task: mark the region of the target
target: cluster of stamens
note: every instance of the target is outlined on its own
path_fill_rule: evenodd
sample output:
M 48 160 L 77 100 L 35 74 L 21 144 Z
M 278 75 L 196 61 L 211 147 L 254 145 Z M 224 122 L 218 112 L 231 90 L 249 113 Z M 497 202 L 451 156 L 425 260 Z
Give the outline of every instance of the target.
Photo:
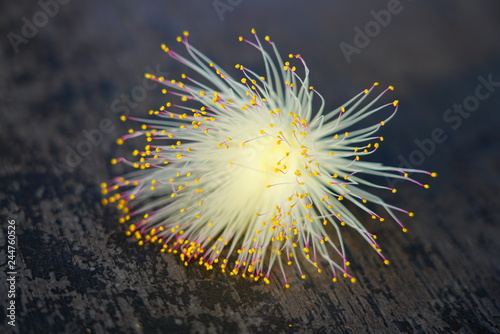
M 133 150 L 134 162 L 123 157 L 112 160 L 112 164 L 124 163 L 138 170 L 124 177 L 117 177 L 102 186 L 103 204 L 114 203 L 123 214 L 118 221 L 129 224 L 127 235 L 136 237 L 139 245 L 150 243 L 159 244 L 162 252 L 178 253 L 184 265 L 194 261 L 210 270 L 218 266 L 223 272 L 268 282 L 275 263 L 281 268 L 286 288 L 289 284 L 283 265 L 296 265 L 300 277 L 305 278 L 299 259 L 303 258 L 320 273 L 325 267 L 331 269 L 333 282 L 337 280 L 338 274 L 356 281 L 346 270 L 350 263 L 346 258 L 340 228 L 345 225 L 354 228 L 378 253 L 386 264 L 390 264 L 382 253 L 376 239 L 341 202 L 347 200 L 365 211 L 374 219 L 384 222 L 384 217 L 372 210 L 367 204 L 379 205 L 407 231 L 393 211 L 398 211 L 413 216 L 411 212 L 392 206 L 365 190 L 361 186 L 386 189 L 395 193 L 396 189 L 368 182 L 359 176 L 363 173 L 406 180 L 428 187 L 410 178 L 409 173 L 416 172 L 437 176 L 424 171 L 387 167 L 361 159 L 378 149 L 383 138 L 373 134 L 397 112 L 399 102 L 395 101 L 376 107 L 372 106 L 391 86 L 367 103 L 366 97 L 377 87 L 376 83 L 336 109 L 324 115 L 321 108 L 317 111 L 312 110 L 313 96 L 323 99 L 309 83 L 309 72 L 300 54 L 289 54 L 290 61 L 283 62 L 273 42 L 266 36 L 264 40 L 272 46 L 276 60 L 283 65 L 276 66 L 272 56 L 265 51 L 254 30 L 256 42 L 239 38 L 261 51 L 266 69 L 266 78 L 238 64 L 234 67 L 242 73 L 240 80 L 236 80 L 188 43 L 187 32 L 177 40 L 184 44 L 192 60 L 187 59 L 162 44 L 162 49 L 173 59 L 183 63 L 209 84 L 183 73 L 178 81 L 146 73 L 147 78 L 165 86 L 162 92 L 181 102 L 168 102 L 156 110 L 149 112 L 155 119 L 120 116 L 123 121 L 132 120 L 140 125 L 117 140 L 118 145 L 131 138 L 144 137 L 147 142 L 143 150 Z M 387 107 L 394 107 L 394 113 L 370 127 L 348 132 L 358 121 Z M 299 76 L 292 60 L 302 63 L 305 75 Z M 333 226 L 336 236 L 330 237 L 329 226 Z

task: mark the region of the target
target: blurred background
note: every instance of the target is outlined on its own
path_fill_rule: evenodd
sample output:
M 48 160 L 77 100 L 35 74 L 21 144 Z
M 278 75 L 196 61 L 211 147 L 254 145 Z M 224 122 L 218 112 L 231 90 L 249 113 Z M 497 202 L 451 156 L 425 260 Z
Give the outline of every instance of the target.
M 499 131 L 500 127 L 500 5 L 499 1 L 393 1 L 253 1 L 247 0 L 181 1 L 111 1 L 44 0 L 0 3 L 0 30 L 3 35 L 0 52 L 0 196 L 2 224 L 12 218 L 17 222 L 17 326 L 13 329 L 2 316 L 0 324 L 7 332 L 138 333 L 184 332 L 278 332 L 413 333 L 454 332 L 497 333 L 500 329 L 499 288 L 500 260 L 498 193 L 500 189 Z M 122 113 L 141 117 L 164 102 L 164 95 L 144 82 L 144 73 L 153 71 L 177 78 L 184 70 L 160 49 L 161 42 L 178 51 L 183 48 L 174 38 L 188 29 L 192 44 L 237 77 L 236 63 L 262 72 L 261 56 L 254 48 L 238 42 L 238 36 L 251 37 L 250 29 L 254 27 L 261 38 L 269 34 L 283 55 L 301 53 L 311 72 L 311 83 L 326 99 L 326 110 L 334 108 L 375 82 L 396 87 L 389 98 L 401 101 L 398 114 L 381 132 L 386 139 L 372 159 L 383 162 L 439 172 L 428 191 L 411 184 L 398 184 L 398 196 L 383 195 L 385 199 L 417 213 L 408 224 L 410 233 L 403 235 L 395 223 L 367 227 L 382 237 L 381 244 L 393 265 L 385 268 L 375 253 L 355 234 L 345 236 L 357 285 L 342 281 L 333 285 L 325 275 L 314 275 L 306 281 L 294 280 L 288 292 L 277 282 L 267 287 L 216 273 L 208 274 L 196 265 L 185 269 L 174 256 L 161 255 L 152 248 L 139 248 L 124 237 L 125 227 L 116 223 L 117 213 L 100 205 L 99 184 L 126 170 L 122 167 L 111 168 L 109 160 L 130 150 L 116 145 L 114 140 L 129 128 L 118 119 Z M 8 294 L 0 289 L 2 306 Z M 87 140 L 94 133 L 94 143 Z

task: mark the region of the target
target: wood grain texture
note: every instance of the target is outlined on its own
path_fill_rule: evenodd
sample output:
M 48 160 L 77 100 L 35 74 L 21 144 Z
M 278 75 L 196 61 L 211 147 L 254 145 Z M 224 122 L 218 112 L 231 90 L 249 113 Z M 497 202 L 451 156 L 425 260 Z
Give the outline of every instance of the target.
M 36 2 L 0 4 L 2 40 L 0 57 L 0 212 L 3 228 L 0 237 L 0 258 L 5 259 L 6 220 L 16 220 L 18 253 L 16 328 L 9 326 L 5 317 L 0 318 L 0 333 L 253 333 L 282 332 L 301 333 L 498 333 L 500 329 L 500 251 L 499 210 L 500 172 L 500 87 L 495 87 L 489 96 L 455 129 L 442 117 L 448 108 L 474 94 L 480 76 L 500 82 L 500 44 L 491 31 L 500 31 L 499 7 L 488 2 L 442 1 L 437 4 L 401 2 L 404 10 L 348 64 L 338 45 L 342 40 L 352 43 L 354 26 L 362 26 L 371 19 L 370 10 L 380 10 L 388 5 L 326 3 L 313 6 L 296 1 L 279 1 L 275 4 L 244 1 L 220 20 L 211 3 L 149 1 L 140 5 L 131 1 L 114 1 L 109 3 L 73 1 L 59 7 L 58 12 L 16 53 L 6 37 L 9 32 L 21 33 L 23 15 L 30 20 L 41 8 Z M 184 267 L 174 255 L 160 253 L 152 247 L 140 247 L 124 236 L 125 226 L 117 224 L 117 211 L 100 205 L 99 183 L 125 170 L 109 166 L 110 159 L 127 151 L 113 141 L 127 129 L 113 110 L 113 102 L 142 84 L 142 73 L 153 67 L 176 76 L 183 72 L 157 48 L 162 41 L 170 45 L 183 29 L 191 30 L 193 43 L 228 68 L 237 63 L 258 64 L 258 54 L 236 42 L 237 36 L 248 35 L 251 27 L 272 36 L 284 53 L 301 52 L 313 73 L 314 86 L 329 100 L 327 107 L 334 107 L 376 80 L 396 86 L 402 106 L 397 118 L 382 130 L 386 140 L 374 159 L 397 165 L 399 154 L 408 159 L 418 147 L 414 141 L 427 139 L 435 128 L 442 128 L 447 137 L 418 167 L 437 171 L 440 176 L 430 181 L 429 191 L 410 184 L 398 185 L 397 195 L 380 193 L 387 201 L 414 211 L 417 217 L 406 221 L 410 231 L 404 235 L 395 222 L 374 223 L 360 212 L 356 213 L 380 239 L 380 243 L 392 264 L 386 267 L 367 243 L 353 231 L 343 233 L 356 285 L 344 280 L 332 284 L 327 274 L 318 274 L 306 267 L 307 280 L 301 280 L 290 270 L 291 289 L 284 288 L 275 269 L 270 286 L 207 271 L 196 264 Z M 65 164 L 68 151 L 84 144 L 85 131 L 97 130 L 102 119 L 110 119 L 113 127 L 72 170 L 57 176 L 53 162 Z M 165 101 L 157 88 L 127 108 L 132 115 L 141 115 Z M 6 300 L 5 270 L 1 267 L 0 304 L 4 313 Z

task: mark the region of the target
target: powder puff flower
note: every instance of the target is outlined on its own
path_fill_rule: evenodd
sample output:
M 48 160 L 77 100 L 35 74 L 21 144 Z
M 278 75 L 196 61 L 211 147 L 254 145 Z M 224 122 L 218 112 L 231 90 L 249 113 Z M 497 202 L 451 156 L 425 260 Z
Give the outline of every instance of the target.
M 375 219 L 382 221 L 389 215 L 406 231 L 396 212 L 414 216 L 409 212 L 389 204 L 367 190 L 375 188 L 396 192 L 396 189 L 364 179 L 362 175 L 408 180 L 425 187 L 429 187 L 409 177 L 409 173 L 437 174 L 420 170 L 389 167 L 364 159 L 376 150 L 383 138 L 375 133 L 398 111 L 398 101 L 377 106 L 380 97 L 394 88 L 390 86 L 374 97 L 378 84 L 374 84 L 337 108 L 323 114 L 324 99 L 309 83 L 309 70 L 299 54 L 289 54 L 290 61 L 283 61 L 275 45 L 267 35 L 264 39 L 272 50 L 269 54 L 253 29 L 255 41 L 239 38 L 262 53 L 265 77 L 239 64 L 235 66 L 241 77 L 236 79 L 188 43 L 188 32 L 177 38 L 186 48 L 189 59 L 163 45 L 163 50 L 173 59 L 190 68 L 195 77 L 183 74 L 180 81 L 147 74 L 147 78 L 164 85 L 163 92 L 179 102 L 169 102 L 149 113 L 156 118 L 144 119 L 122 116 L 122 120 L 140 121 L 140 129 L 131 131 L 116 141 L 120 144 L 127 139 L 143 136 L 147 141 L 145 149 L 132 151 L 135 161 L 124 158 L 113 159 L 112 163 L 122 162 L 136 168 L 134 172 L 101 185 L 103 194 L 108 194 L 103 203 L 115 203 L 123 213 L 120 222 L 130 224 L 127 234 L 135 236 L 139 244 L 158 243 L 163 251 L 179 254 L 183 263 L 198 262 L 210 270 L 218 266 L 223 272 L 268 282 L 272 269 L 276 265 L 282 270 L 285 287 L 290 286 L 283 266 L 294 265 L 301 277 L 306 277 L 301 266 L 308 263 L 319 272 L 328 267 L 334 282 L 339 275 L 356 281 L 347 271 L 348 261 L 341 235 L 342 226 L 347 226 L 357 231 L 378 253 L 385 264 L 389 263 L 382 253 L 375 237 L 343 202 L 349 202 Z M 364 128 L 358 127 L 358 122 L 370 116 L 376 118 L 386 107 L 394 110 L 388 117 Z M 318 110 L 312 109 L 315 95 L 322 102 Z

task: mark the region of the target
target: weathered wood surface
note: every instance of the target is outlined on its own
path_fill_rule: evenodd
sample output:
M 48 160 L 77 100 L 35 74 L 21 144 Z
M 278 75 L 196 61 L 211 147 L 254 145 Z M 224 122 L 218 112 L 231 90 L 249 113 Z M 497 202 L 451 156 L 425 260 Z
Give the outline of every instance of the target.
M 500 159 L 499 155 L 500 87 L 495 91 L 455 129 L 442 118 L 446 110 L 475 92 L 479 75 L 500 82 L 499 6 L 481 1 L 400 2 L 404 11 L 392 17 L 391 23 L 347 63 L 338 44 L 344 41 L 353 44 L 354 28 L 373 20 L 369 10 L 387 9 L 387 3 L 356 5 L 338 2 L 307 5 L 298 1 L 279 1 L 274 5 L 245 1 L 224 13 L 221 21 L 212 3 L 155 1 L 73 2 L 60 6 L 57 13 L 16 53 L 6 36 L 10 31 L 20 35 L 24 16 L 29 20 L 42 8 L 34 1 L 29 5 L 4 1 L 0 6 L 2 39 L 0 81 L 0 213 L 2 217 L 1 254 L 4 263 L 7 219 L 16 220 L 18 256 L 16 327 L 8 326 L 6 317 L 0 319 L 0 333 L 47 333 L 288 332 L 307 333 L 497 333 L 500 329 L 500 244 L 499 221 Z M 158 48 L 159 43 L 175 44 L 174 37 L 184 29 L 191 30 L 193 43 L 229 68 L 236 63 L 257 64 L 259 54 L 235 41 L 238 35 L 248 35 L 251 27 L 274 38 L 283 53 L 301 52 L 312 70 L 314 84 L 327 98 L 331 108 L 375 81 L 395 85 L 402 104 L 398 117 L 384 129 L 385 143 L 375 158 L 397 165 L 400 153 L 407 158 L 417 147 L 413 140 L 429 138 L 433 130 L 442 127 L 447 137 L 419 167 L 437 171 L 440 175 L 427 191 L 411 184 L 399 186 L 399 193 L 384 198 L 417 213 L 408 224 L 410 232 L 404 235 L 394 222 L 366 223 L 376 233 L 392 265 L 387 267 L 360 237 L 348 231 L 344 235 L 357 284 L 330 281 L 328 275 L 309 272 L 307 281 L 291 276 L 291 288 L 286 290 L 276 278 L 269 286 L 206 271 L 198 265 L 183 267 L 176 257 L 128 241 L 114 211 L 100 205 L 99 183 L 120 172 L 108 166 L 109 159 L 119 154 L 113 139 L 127 130 L 111 110 L 113 101 L 142 83 L 142 74 L 148 66 L 178 75 L 182 72 Z M 112 120 L 113 131 L 103 134 L 102 143 L 92 146 L 91 153 L 59 180 L 51 164 L 65 162 L 68 147 L 75 149 L 85 137 L 84 130 L 98 129 L 103 118 Z M 163 102 L 159 90 L 153 90 L 129 112 L 138 116 Z M 6 303 L 5 266 L 1 266 L 1 304 L 4 313 Z

